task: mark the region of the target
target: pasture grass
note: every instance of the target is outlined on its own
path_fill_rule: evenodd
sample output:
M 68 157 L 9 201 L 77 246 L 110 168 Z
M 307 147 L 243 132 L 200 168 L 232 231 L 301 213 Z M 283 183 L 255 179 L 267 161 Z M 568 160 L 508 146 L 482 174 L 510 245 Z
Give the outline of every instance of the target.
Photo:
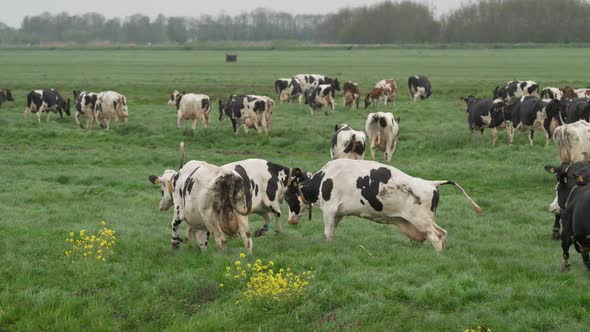
M 560 273 L 561 246 L 551 239 L 552 216 L 546 210 L 553 197 L 554 180 L 542 167 L 559 161 L 554 145 L 546 147 L 539 131 L 531 148 L 525 133 L 517 133 L 514 146 L 508 146 L 506 132 L 500 134 L 498 146 L 491 148 L 490 133 L 469 135 L 464 105 L 457 98 L 470 94 L 488 98 L 496 85 L 512 79 L 534 79 L 543 86 L 587 86 L 589 49 L 454 50 L 399 49 L 372 50 L 242 51 L 236 64 L 224 64 L 224 51 L 155 51 L 5 50 L 0 53 L 0 85 L 11 87 L 17 101 L 5 103 L 0 111 L 0 173 L 2 180 L 0 200 L 0 330 L 331 330 L 460 331 L 483 324 L 495 331 L 587 331 L 590 284 L 579 255 L 572 249 L 572 272 Z M 475 215 L 460 193 L 450 186 L 442 187 L 437 222 L 449 232 L 447 251 L 438 255 L 430 245 L 410 242 L 394 227 L 347 216 L 338 226 L 334 243 L 324 241 L 321 212 L 315 209 L 312 219 L 291 227 L 282 216 L 284 232 L 254 239 L 254 256 L 300 272 L 311 269 L 316 276 L 302 300 L 270 307 L 237 302 L 243 290 L 217 286 L 224 281 L 225 266 L 235 261 L 243 250 L 240 239 L 231 240 L 226 254 L 219 254 L 214 243 L 205 254 L 185 242 L 177 252 L 170 249 L 170 212 L 158 211 L 160 192 L 147 181 L 147 177 L 178 166 L 178 143 L 185 140 L 187 159 L 201 159 L 219 165 L 253 156 L 315 172 L 329 160 L 329 143 L 335 124 L 344 122 L 362 130 L 368 111 L 343 109 L 339 95 L 336 114 L 311 116 L 304 104 L 277 104 L 270 136 L 232 134 L 229 122 L 219 122 L 215 105 L 210 129 L 176 129 L 176 111 L 165 103 L 172 89 L 206 93 L 216 100 L 237 93 L 265 94 L 274 97 L 273 81 L 299 73 L 320 73 L 358 82 L 364 92 L 381 78 L 396 78 L 400 90 L 394 113 L 401 118 L 401 139 L 391 164 L 411 175 L 434 180 L 450 179 L 459 182 L 484 209 L 482 216 Z M 128 96 L 130 125 L 109 131 L 77 129 L 73 118 L 55 116 L 38 126 L 33 116 L 24 122 L 22 115 L 28 90 L 54 87 L 70 98 L 72 90 L 116 90 Z M 115 254 L 104 264 L 97 265 L 65 258 L 67 233 L 96 226 L 103 219 L 118 233 Z M 430 76 L 434 93 L 431 100 L 411 104 L 407 95 L 406 79 L 415 73 Z M 261 226 L 262 218 L 251 216 L 251 230 Z M 392 110 L 381 105 L 372 110 Z

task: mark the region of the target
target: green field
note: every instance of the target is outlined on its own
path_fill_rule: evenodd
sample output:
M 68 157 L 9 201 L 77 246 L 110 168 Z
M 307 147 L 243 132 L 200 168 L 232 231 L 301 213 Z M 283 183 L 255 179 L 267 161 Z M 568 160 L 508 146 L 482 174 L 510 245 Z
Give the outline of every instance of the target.
M 552 216 L 546 210 L 553 197 L 554 178 L 544 171 L 543 165 L 559 162 L 555 146 L 545 147 L 541 131 L 536 133 L 535 146 L 529 146 L 526 132 L 517 132 L 514 146 L 509 146 L 504 131 L 493 149 L 489 133 L 469 135 L 464 104 L 458 98 L 470 94 L 489 97 L 494 86 L 513 79 L 534 79 L 543 86 L 589 86 L 590 49 L 453 50 L 375 50 L 241 51 L 238 64 L 224 64 L 224 51 L 160 51 L 0 50 L 0 86 L 12 87 L 16 100 L 0 108 L 0 261 L 0 330 L 38 331 L 91 330 L 323 330 L 460 331 L 483 324 L 495 331 L 584 331 L 589 328 L 590 280 L 579 255 L 572 249 L 572 272 L 560 273 L 561 245 L 551 239 Z M 434 180 L 450 179 L 459 182 L 485 211 L 478 217 L 459 192 L 450 186 L 442 188 L 437 223 L 449 232 L 447 252 L 437 254 L 429 243 L 411 243 L 397 228 L 351 217 L 344 218 L 337 229 L 335 242 L 324 241 L 321 213 L 315 209 L 313 219 L 292 227 L 286 223 L 287 204 L 283 204 L 283 232 L 254 239 L 252 262 L 259 258 L 299 272 L 313 270 L 315 277 L 302 299 L 270 306 L 242 301 L 242 290 L 225 281 L 225 267 L 237 259 L 244 248 L 240 239 L 231 239 L 226 255 L 219 253 L 213 243 L 205 254 L 185 242 L 177 252 L 170 248 L 171 211 L 159 212 L 160 191 L 148 182 L 147 177 L 178 166 L 178 143 L 185 141 L 187 158 L 218 164 L 255 157 L 315 172 L 329 160 L 329 143 L 335 124 L 344 122 L 362 130 L 368 111 L 343 109 L 339 95 L 336 114 L 311 116 L 305 105 L 285 104 L 276 106 L 270 136 L 232 134 L 230 122 L 219 122 L 216 104 L 208 131 L 199 126 L 193 134 L 189 122 L 177 131 L 175 109 L 165 104 L 172 89 L 206 93 L 216 100 L 235 93 L 275 95 L 273 80 L 299 73 L 320 73 L 358 82 L 363 91 L 380 79 L 394 77 L 401 90 L 393 113 L 401 118 L 401 138 L 391 164 L 411 175 Z M 116 90 L 128 96 L 130 125 L 109 131 L 77 129 L 73 115 L 38 125 L 34 116 L 24 121 L 22 115 L 28 90 L 54 87 L 72 99 L 71 90 Z M 114 254 L 104 265 L 66 258 L 68 232 L 97 229 L 103 219 L 118 235 Z M 409 103 L 406 78 L 415 73 L 431 77 L 434 97 L 424 102 Z M 261 227 L 261 217 L 250 217 L 251 230 Z

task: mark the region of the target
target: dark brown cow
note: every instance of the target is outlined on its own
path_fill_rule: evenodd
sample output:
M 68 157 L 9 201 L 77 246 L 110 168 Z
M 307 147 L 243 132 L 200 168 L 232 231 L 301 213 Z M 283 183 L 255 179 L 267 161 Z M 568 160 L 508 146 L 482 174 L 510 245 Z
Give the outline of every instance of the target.
M 351 81 L 347 81 L 343 86 L 343 102 L 347 108 L 352 106 L 352 107 L 356 106 L 357 110 L 359 106 L 360 94 L 359 84 L 358 86 L 358 84 Z

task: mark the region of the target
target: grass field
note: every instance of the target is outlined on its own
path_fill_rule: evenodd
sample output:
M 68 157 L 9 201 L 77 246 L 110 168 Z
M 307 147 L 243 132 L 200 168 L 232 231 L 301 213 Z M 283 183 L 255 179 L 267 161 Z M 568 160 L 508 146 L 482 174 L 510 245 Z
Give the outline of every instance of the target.
M 543 86 L 588 86 L 590 49 L 548 49 L 506 50 L 378 50 L 242 51 L 237 64 L 224 64 L 224 51 L 38 51 L 0 50 L 0 85 L 13 88 L 16 101 L 0 108 L 0 163 L 0 330 L 103 330 L 325 330 L 460 331 L 483 324 L 495 331 L 584 331 L 589 328 L 590 282 L 579 256 L 572 248 L 572 272 L 560 273 L 561 246 L 551 239 L 552 216 L 545 211 L 553 198 L 553 178 L 542 169 L 544 165 L 559 162 L 555 146 L 546 147 L 540 131 L 533 147 L 529 146 L 525 131 L 517 134 L 514 146 L 508 146 L 505 132 L 500 134 L 498 146 L 492 149 L 490 136 L 468 135 L 465 108 L 458 98 L 470 94 L 488 97 L 495 86 L 512 79 L 534 79 Z M 230 240 L 227 254 L 220 254 L 214 244 L 205 254 L 184 243 L 178 252 L 170 249 L 170 212 L 159 212 L 160 191 L 148 182 L 147 177 L 178 166 L 178 143 L 185 140 L 187 158 L 221 164 L 246 158 L 257 157 L 315 172 L 329 160 L 329 142 L 335 124 L 345 122 L 362 130 L 368 111 L 343 109 L 339 96 L 336 114 L 311 116 L 305 105 L 285 104 L 276 106 L 270 136 L 232 135 L 230 123 L 217 121 L 218 112 L 215 106 L 210 129 L 176 129 L 176 111 L 165 103 L 172 89 L 193 91 L 224 99 L 232 93 L 266 94 L 274 98 L 273 79 L 300 73 L 320 73 L 358 82 L 363 91 L 382 78 L 395 78 L 401 90 L 393 113 L 401 118 L 401 139 L 391 164 L 412 175 L 432 180 L 449 179 L 459 182 L 485 210 L 477 217 L 460 193 L 449 186 L 442 188 L 437 223 L 449 232 L 447 251 L 438 255 L 429 243 L 419 244 L 408 241 L 398 228 L 347 216 L 338 227 L 334 243 L 324 241 L 321 214 L 316 209 L 312 219 L 290 227 L 283 216 L 284 232 L 254 239 L 254 255 L 246 260 L 273 260 L 277 265 L 298 271 L 313 270 L 315 277 L 304 296 L 297 301 L 270 306 L 240 302 L 243 291 L 225 283 L 225 267 L 238 258 L 243 246 L 239 239 Z M 38 126 L 33 116 L 24 122 L 22 115 L 28 90 L 53 87 L 71 98 L 71 90 L 116 90 L 128 96 L 130 125 L 108 131 L 77 129 L 73 117 L 56 118 Z M 68 232 L 97 229 L 103 219 L 118 233 L 115 254 L 103 265 L 66 258 Z M 434 96 L 425 102 L 409 103 L 405 79 L 414 73 L 431 77 Z M 251 229 L 261 227 L 261 217 L 250 217 Z

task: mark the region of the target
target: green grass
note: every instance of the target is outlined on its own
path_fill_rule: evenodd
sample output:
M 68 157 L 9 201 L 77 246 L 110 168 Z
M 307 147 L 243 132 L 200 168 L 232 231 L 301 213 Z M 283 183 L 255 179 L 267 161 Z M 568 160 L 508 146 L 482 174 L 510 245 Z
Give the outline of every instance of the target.
M 348 327 L 364 330 L 420 331 L 461 331 L 482 323 L 496 331 L 587 331 L 590 284 L 579 255 L 572 249 L 572 272 L 560 273 L 561 246 L 550 239 L 552 218 L 545 210 L 553 197 L 553 179 L 542 167 L 559 160 L 554 146 L 546 147 L 539 131 L 531 148 L 525 133 L 517 133 L 515 146 L 508 146 L 505 132 L 500 134 L 498 146 L 492 149 L 490 136 L 468 135 L 465 108 L 458 98 L 470 94 L 488 97 L 496 85 L 512 79 L 534 79 L 543 86 L 587 86 L 589 48 L 548 49 L 448 50 L 372 50 L 242 51 L 236 64 L 224 64 L 224 51 L 147 51 L 5 50 L 0 53 L 0 85 L 12 87 L 17 101 L 4 104 L 0 112 L 0 262 L 0 330 L 316 330 Z M 329 160 L 329 143 L 335 123 L 346 122 L 362 130 L 367 112 L 346 110 L 338 103 L 336 114 L 311 116 L 304 104 L 277 105 L 269 137 L 231 133 L 231 124 L 217 121 L 217 106 L 209 130 L 176 129 L 176 111 L 165 102 L 173 89 L 205 93 L 216 99 L 235 93 L 267 94 L 274 98 L 273 79 L 300 73 L 323 73 L 359 83 L 363 91 L 382 78 L 394 77 L 401 90 L 393 113 L 401 118 L 401 141 L 391 164 L 412 175 L 429 179 L 449 179 L 459 182 L 485 210 L 477 217 L 459 192 L 449 186 L 442 188 L 437 222 L 449 232 L 447 251 L 438 255 L 429 244 L 410 243 L 395 226 L 382 225 L 349 216 L 337 228 L 335 242 L 324 241 L 321 214 L 315 209 L 313 219 L 291 227 L 283 217 L 284 233 L 255 238 L 253 259 L 271 260 L 300 272 L 310 269 L 317 275 L 303 300 L 270 308 L 248 304 L 234 305 L 243 291 L 230 287 L 219 289 L 226 265 L 236 259 L 243 248 L 240 239 L 232 239 L 225 255 L 218 253 L 214 244 L 205 254 L 184 243 L 179 251 L 170 250 L 170 213 L 158 211 L 160 193 L 146 178 L 178 165 L 178 142 L 185 140 L 187 158 L 221 164 L 253 156 L 315 172 Z M 97 91 L 111 89 L 126 94 L 129 104 L 129 125 L 111 131 L 78 129 L 72 116 L 37 125 L 35 118 L 22 119 L 26 93 L 34 88 L 54 87 L 70 97 L 73 89 Z M 117 233 L 116 253 L 104 266 L 93 266 L 65 258 L 67 232 L 94 229 L 104 219 Z M 435 91 L 431 100 L 411 104 L 406 93 L 406 77 L 418 73 L 430 76 Z M 251 230 L 261 226 L 261 217 L 251 216 Z

